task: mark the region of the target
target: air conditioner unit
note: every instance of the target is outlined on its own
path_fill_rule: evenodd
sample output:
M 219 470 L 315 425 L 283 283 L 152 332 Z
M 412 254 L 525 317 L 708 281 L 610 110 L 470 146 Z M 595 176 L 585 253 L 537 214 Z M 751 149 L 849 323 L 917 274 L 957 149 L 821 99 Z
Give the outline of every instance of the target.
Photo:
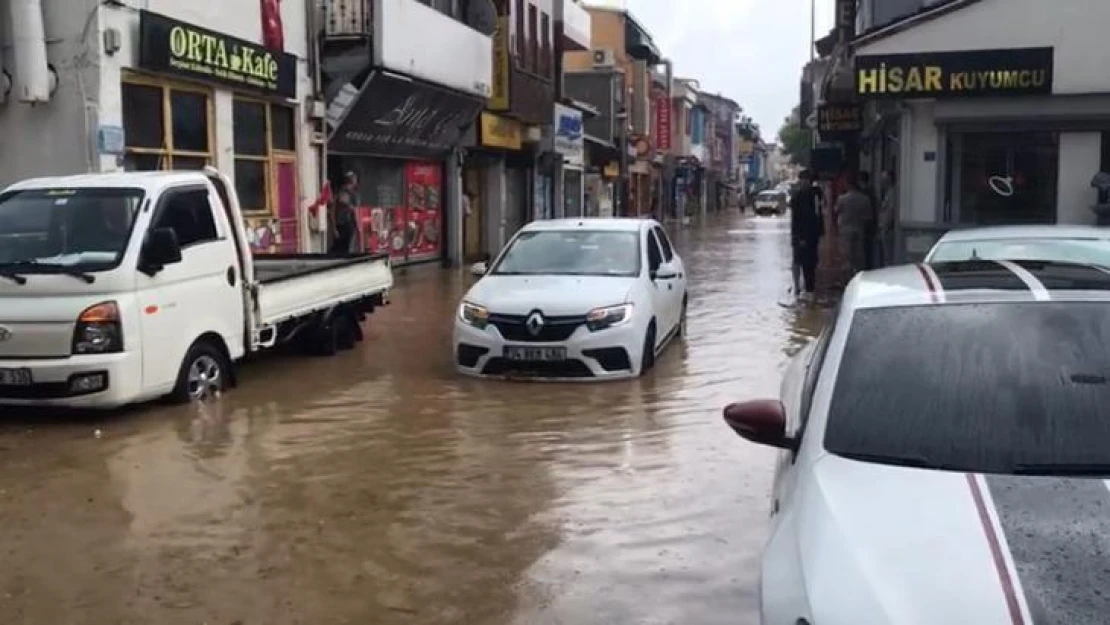
M 596 49 L 592 50 L 593 68 L 611 68 L 616 66 L 616 56 L 614 50 L 605 48 L 607 49 Z

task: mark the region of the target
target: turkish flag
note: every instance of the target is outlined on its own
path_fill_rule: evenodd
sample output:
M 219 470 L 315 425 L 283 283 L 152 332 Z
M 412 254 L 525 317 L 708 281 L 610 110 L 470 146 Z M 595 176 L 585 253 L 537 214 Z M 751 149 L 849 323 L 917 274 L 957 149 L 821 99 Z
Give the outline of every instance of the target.
M 281 0 L 260 0 L 261 4 L 262 36 L 263 44 L 266 48 L 277 51 L 284 51 L 283 32 L 283 28 L 280 9 L 280 4 Z

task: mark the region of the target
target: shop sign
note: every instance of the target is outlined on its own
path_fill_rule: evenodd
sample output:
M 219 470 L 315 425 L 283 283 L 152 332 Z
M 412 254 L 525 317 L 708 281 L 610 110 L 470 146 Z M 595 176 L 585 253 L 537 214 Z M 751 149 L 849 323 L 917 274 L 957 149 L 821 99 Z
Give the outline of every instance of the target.
M 261 45 L 176 20 L 141 9 L 139 35 L 139 67 L 150 71 L 222 84 L 237 89 L 249 90 L 291 99 L 296 97 L 297 60 L 293 54 L 268 49 Z
M 523 146 L 523 128 L 521 122 L 486 112 L 482 112 L 480 118 L 480 144 L 485 147 L 497 148 L 511 150 L 521 150 Z
M 855 60 L 857 94 L 865 98 L 884 99 L 995 97 L 1011 95 L 1040 95 L 1052 93 L 1054 70 L 1053 48 L 1022 48 L 947 52 L 857 56 Z
M 665 89 L 656 88 L 653 95 L 654 101 L 655 122 L 653 130 L 653 136 L 655 139 L 657 149 L 664 152 L 669 151 L 671 147 L 672 125 L 672 108 L 670 98 Z
M 610 178 L 617 178 L 620 174 L 619 164 L 614 162 L 610 162 L 605 165 L 603 172 L 603 176 Z
M 373 72 L 361 89 L 358 96 L 339 121 L 329 141 L 329 150 L 337 154 L 438 159 L 458 144 L 465 129 L 475 120 L 482 108 L 482 100 L 379 70 Z
M 491 95 L 487 104 L 487 109 L 495 111 L 504 111 L 510 108 L 510 60 L 508 40 L 509 32 L 509 16 L 502 16 L 497 18 L 497 26 L 492 38 L 493 70 Z
M 556 103 L 555 108 L 554 133 L 554 148 L 557 153 L 561 154 L 571 163 L 581 164 L 584 160 L 584 136 L 583 117 L 581 112 L 568 106 Z
M 819 105 L 817 113 L 817 129 L 822 138 L 849 137 L 863 131 L 863 113 L 861 105 L 856 104 L 838 105 L 832 104 L 830 105 Z

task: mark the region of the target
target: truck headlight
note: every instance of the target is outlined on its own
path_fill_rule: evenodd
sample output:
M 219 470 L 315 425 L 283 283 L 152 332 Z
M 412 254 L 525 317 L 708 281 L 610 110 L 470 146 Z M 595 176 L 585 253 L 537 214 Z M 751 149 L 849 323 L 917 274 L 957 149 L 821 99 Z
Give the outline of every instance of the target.
M 76 322 L 72 344 L 72 351 L 73 355 L 117 353 L 123 351 L 123 342 L 122 327 L 118 305 L 113 301 L 99 303 L 84 310 L 79 316 Z
M 486 308 L 464 301 L 459 308 L 458 315 L 461 320 L 477 328 L 485 328 L 488 323 L 489 312 Z
M 633 306 L 630 302 L 625 304 L 598 308 L 592 310 L 587 314 L 586 321 L 587 326 L 590 331 L 596 331 L 624 324 L 632 318 Z

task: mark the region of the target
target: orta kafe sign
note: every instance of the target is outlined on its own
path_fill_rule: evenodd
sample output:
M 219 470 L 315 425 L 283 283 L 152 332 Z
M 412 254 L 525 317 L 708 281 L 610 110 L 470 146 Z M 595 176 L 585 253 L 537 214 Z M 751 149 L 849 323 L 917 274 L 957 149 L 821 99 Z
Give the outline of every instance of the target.
M 981 97 L 996 97 L 1052 94 L 1054 73 L 1054 54 L 1052 48 L 1023 48 L 880 55 L 858 55 L 855 60 L 857 96 L 867 99 L 912 99 L 916 98 L 943 99 Z
M 296 57 L 291 54 L 267 49 L 261 45 L 169 18 L 159 14 L 143 10 L 140 14 L 139 41 L 139 65 L 142 69 L 191 79 L 217 83 L 237 89 L 290 98 L 296 98 Z

